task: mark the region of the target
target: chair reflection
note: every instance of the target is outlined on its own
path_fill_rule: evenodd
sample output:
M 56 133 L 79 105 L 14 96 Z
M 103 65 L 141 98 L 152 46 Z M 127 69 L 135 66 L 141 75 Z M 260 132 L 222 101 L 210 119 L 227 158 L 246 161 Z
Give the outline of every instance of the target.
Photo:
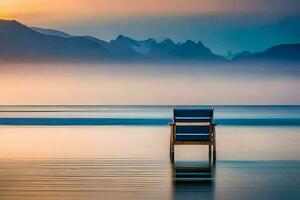
M 214 195 L 215 181 L 215 166 L 210 166 L 206 164 L 198 163 L 185 163 L 183 162 L 179 163 L 177 162 L 172 165 L 173 167 L 173 199 L 197 199 L 201 198 L 208 199 L 212 199 Z

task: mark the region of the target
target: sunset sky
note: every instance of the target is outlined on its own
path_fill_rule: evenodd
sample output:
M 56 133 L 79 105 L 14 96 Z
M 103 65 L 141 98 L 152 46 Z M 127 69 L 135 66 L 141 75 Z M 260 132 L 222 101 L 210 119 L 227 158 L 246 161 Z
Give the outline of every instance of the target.
M 0 0 L 0 18 L 9 19 L 15 19 L 27 25 L 59 29 L 73 34 L 84 35 L 92 35 L 105 40 L 110 40 L 114 38 L 119 34 L 123 34 L 140 39 L 144 39 L 151 37 L 159 40 L 167 38 L 170 38 L 176 41 L 183 41 L 187 39 L 200 40 L 215 52 L 224 54 L 229 50 L 236 52 L 243 50 L 260 51 L 272 45 L 283 43 L 289 43 L 300 42 L 300 0 L 199 0 L 84 0 Z M 254 43 L 253 40 L 260 40 Z

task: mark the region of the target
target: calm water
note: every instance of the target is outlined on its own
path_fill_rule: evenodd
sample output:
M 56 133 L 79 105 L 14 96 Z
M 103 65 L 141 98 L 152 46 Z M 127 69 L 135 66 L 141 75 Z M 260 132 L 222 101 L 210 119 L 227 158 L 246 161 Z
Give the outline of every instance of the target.
M 0 111 L 0 199 L 134 199 L 284 199 L 299 199 L 300 193 L 300 106 L 215 106 L 215 120 L 219 125 L 217 129 L 217 164 L 214 177 L 211 181 L 199 182 L 174 182 L 172 166 L 169 161 L 168 155 L 169 141 L 169 128 L 166 124 L 170 121 L 172 114 L 172 106 L 36 106 L 1 106 Z M 187 147 L 181 146 L 176 148 L 176 159 L 178 163 L 195 161 L 204 162 L 207 158 L 207 147 Z

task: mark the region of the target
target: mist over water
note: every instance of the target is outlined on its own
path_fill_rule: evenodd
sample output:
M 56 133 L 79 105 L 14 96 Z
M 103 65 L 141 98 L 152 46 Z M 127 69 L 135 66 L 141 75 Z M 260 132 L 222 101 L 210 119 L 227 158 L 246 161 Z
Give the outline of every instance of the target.
M 166 65 L 114 64 L 52 64 L 2 64 L 0 68 L 0 105 L 21 105 L 28 104 L 32 105 L 49 104 L 102 104 L 106 105 L 147 104 L 250 104 L 300 104 L 300 91 L 298 87 L 300 83 L 300 67 L 296 64 L 214 64 L 193 64 Z

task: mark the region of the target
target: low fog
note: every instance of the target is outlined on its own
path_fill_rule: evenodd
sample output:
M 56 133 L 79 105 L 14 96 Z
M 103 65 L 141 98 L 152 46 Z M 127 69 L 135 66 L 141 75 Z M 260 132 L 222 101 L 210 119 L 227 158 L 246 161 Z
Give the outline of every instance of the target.
M 232 104 L 300 104 L 300 98 L 300 68 L 296 65 L 273 64 L 229 65 L 204 65 L 166 65 L 94 64 L 55 64 L 1 64 L 0 69 L 0 105 L 77 105 L 81 104 L 102 105 L 125 105 L 188 104 Z

